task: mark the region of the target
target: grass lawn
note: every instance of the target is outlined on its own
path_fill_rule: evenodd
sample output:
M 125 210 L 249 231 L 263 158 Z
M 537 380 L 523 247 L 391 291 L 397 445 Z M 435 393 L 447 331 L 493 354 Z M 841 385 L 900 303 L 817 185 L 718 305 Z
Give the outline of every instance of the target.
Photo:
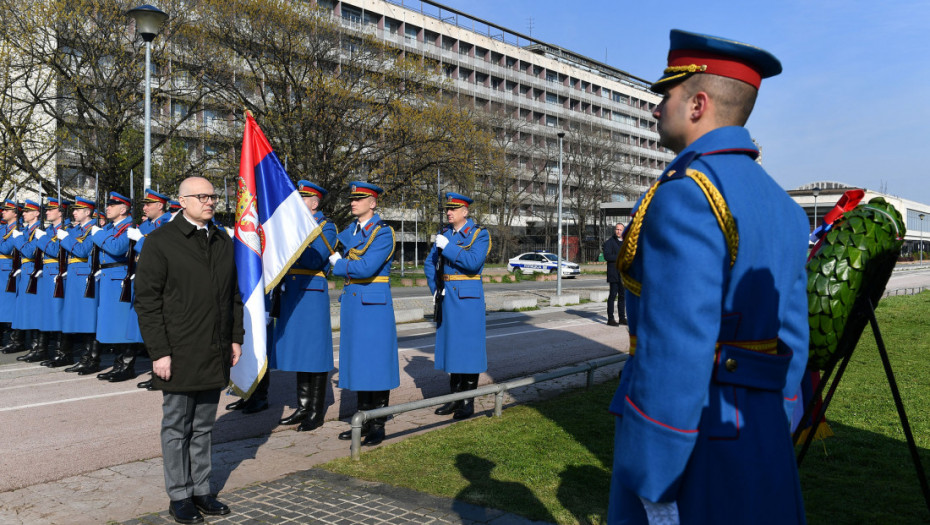
M 587 390 L 571 392 L 546 402 L 506 409 L 502 418 L 479 417 L 363 454 L 360 462 L 345 458 L 322 466 L 330 470 L 363 479 L 375 480 L 520 514 L 532 519 L 566 523 L 605 523 L 612 452 L 613 420 L 606 410 L 616 384 L 612 381 Z M 810 524 L 926 523 L 930 521 L 871 332 L 867 327 L 827 415 L 836 436 L 813 444 L 800 470 L 808 518 Z M 917 296 L 884 298 L 878 310 L 879 322 L 924 465 L 930 469 L 930 341 L 926 329 L 930 315 L 930 291 Z

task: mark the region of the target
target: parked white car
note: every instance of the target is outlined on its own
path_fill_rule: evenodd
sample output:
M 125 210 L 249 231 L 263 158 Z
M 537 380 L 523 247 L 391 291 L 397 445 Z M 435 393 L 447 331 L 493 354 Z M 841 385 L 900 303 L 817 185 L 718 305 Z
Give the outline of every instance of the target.
M 558 256 L 552 253 L 539 251 L 541 252 L 530 252 L 524 253 L 512 258 L 508 262 L 508 270 L 512 272 L 520 271 L 524 274 L 531 274 L 539 272 L 547 274 L 554 273 L 558 265 Z M 580 266 L 576 263 L 572 263 L 563 259 L 562 264 L 562 277 L 574 277 L 581 274 Z

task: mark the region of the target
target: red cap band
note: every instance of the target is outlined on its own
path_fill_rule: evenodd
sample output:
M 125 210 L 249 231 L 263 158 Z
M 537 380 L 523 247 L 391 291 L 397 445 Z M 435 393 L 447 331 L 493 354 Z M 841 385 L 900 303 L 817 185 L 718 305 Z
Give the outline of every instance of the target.
M 693 71 L 736 79 L 747 83 L 759 89 L 762 77 L 760 72 L 747 62 L 739 60 L 731 56 L 725 56 L 703 51 L 681 49 L 668 52 L 668 68 L 684 68 L 690 66 L 696 66 L 700 68 Z

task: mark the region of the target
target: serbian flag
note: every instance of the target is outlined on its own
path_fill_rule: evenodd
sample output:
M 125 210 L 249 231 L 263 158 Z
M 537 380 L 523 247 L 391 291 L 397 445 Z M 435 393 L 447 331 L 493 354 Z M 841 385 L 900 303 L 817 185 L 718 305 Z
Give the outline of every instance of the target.
M 251 113 L 247 113 L 237 185 L 237 198 L 234 253 L 238 276 L 238 287 L 244 306 L 245 335 L 240 361 L 232 368 L 230 389 L 243 398 L 248 398 L 267 370 L 267 331 L 265 294 L 273 289 L 307 246 L 319 233 L 318 226 Z

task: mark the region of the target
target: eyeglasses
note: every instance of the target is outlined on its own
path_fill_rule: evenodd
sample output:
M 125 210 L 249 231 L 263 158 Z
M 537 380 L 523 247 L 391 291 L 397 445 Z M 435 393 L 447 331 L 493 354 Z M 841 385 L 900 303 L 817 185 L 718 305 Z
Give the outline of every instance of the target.
M 181 196 L 187 198 L 194 198 L 198 199 L 201 203 L 205 204 L 211 201 L 215 203 L 219 201 L 219 195 L 215 194 L 190 194 L 192 195 L 187 195 Z

